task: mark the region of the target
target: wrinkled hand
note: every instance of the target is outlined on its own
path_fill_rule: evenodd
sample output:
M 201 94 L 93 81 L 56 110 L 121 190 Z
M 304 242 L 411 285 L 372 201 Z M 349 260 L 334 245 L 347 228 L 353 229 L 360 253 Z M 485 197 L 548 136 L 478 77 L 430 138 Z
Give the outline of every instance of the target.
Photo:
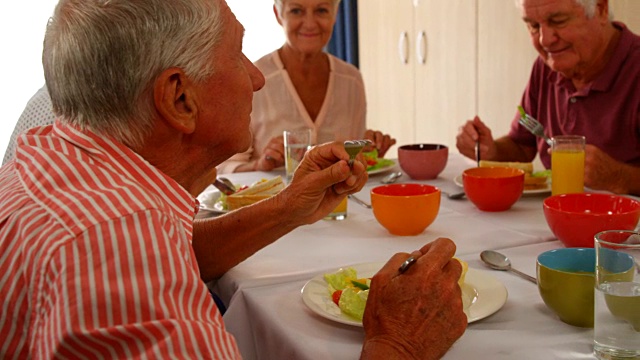
M 379 158 L 384 156 L 391 146 L 396 145 L 396 139 L 387 134 L 383 134 L 382 132 L 374 130 L 366 130 L 364 138 L 373 141 L 373 146 L 365 148 L 364 151 L 372 151 L 374 147 L 377 150 Z
M 360 191 L 368 179 L 365 164 L 361 161 L 355 161 L 351 169 L 346 162 L 349 158 L 342 142 L 335 142 L 315 146 L 307 152 L 295 172 L 291 182 L 280 194 L 279 198 L 286 202 L 289 213 L 296 214 L 297 220 L 303 223 L 312 223 L 323 218 L 335 208 L 346 195 Z
M 480 154 L 482 159 L 490 159 L 494 158 L 496 151 L 494 141 L 491 130 L 477 116 L 472 120 L 468 120 L 464 125 L 460 127 L 456 139 L 456 146 L 460 153 L 471 159 L 476 159 L 476 154 L 475 149 L 477 140 L 480 139 Z
M 372 344 L 382 344 L 382 347 L 392 348 L 404 358 L 438 359 L 443 356 L 450 347 L 466 331 L 467 319 L 463 311 L 461 292 L 458 282 L 461 271 L 461 266 L 458 261 L 452 258 L 455 252 L 455 245 L 450 239 L 440 238 L 412 254 L 417 259 L 416 263 L 403 274 L 399 274 L 398 267 L 410 256 L 405 253 L 396 253 L 373 278 L 363 320 L 365 331 L 365 339 L 364 352 Z
M 628 166 L 614 159 L 594 145 L 587 144 L 585 147 L 585 165 L 584 182 L 585 186 L 595 190 L 605 190 L 620 194 L 629 193 L 629 188 L 625 183 L 629 176 L 625 175 L 624 168 Z
M 285 161 L 284 146 L 284 141 L 283 136 L 279 136 L 271 139 L 264 149 L 261 157 L 256 160 L 254 171 L 270 171 L 278 167 L 283 166 Z

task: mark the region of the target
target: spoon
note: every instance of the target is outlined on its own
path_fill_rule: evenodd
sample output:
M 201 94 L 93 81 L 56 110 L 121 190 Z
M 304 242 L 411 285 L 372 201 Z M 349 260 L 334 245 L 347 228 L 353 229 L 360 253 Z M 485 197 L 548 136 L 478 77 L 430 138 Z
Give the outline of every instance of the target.
M 466 194 L 464 191 L 459 192 L 455 193 L 449 193 L 441 190 L 442 193 L 446 195 L 449 199 L 456 200 L 464 198 Z
M 232 182 L 228 179 L 223 177 L 218 177 L 220 178 L 216 178 L 216 179 L 212 185 L 214 186 L 227 196 L 236 192 L 236 189 Z
M 348 197 L 349 199 L 353 200 L 360 205 L 366 208 L 371 209 L 372 207 L 373 206 L 369 204 L 352 194 L 349 194 Z
M 510 271 L 536 284 L 537 284 L 537 279 L 521 272 L 511 267 L 511 263 L 508 257 L 498 252 L 490 250 L 485 250 L 480 254 L 481 260 L 485 263 L 491 268 L 497 270 L 506 271 Z
M 403 175 L 402 172 L 398 171 L 399 172 L 394 172 L 388 175 L 381 179 L 381 183 L 386 184 L 388 184 L 395 183 L 399 177 L 400 178 Z

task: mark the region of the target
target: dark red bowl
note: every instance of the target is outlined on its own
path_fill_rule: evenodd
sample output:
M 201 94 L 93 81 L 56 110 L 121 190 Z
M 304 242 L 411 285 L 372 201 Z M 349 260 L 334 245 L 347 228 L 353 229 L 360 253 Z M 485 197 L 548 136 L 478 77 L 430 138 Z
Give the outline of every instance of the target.
M 440 144 L 409 144 L 398 147 L 398 160 L 402 170 L 406 173 L 413 179 L 419 180 L 434 179 L 442 172 L 446 165 L 448 157 L 448 147 Z
M 617 195 L 590 193 L 577 193 L 573 194 L 562 194 L 549 197 L 543 201 L 543 209 L 546 220 L 552 232 L 567 247 L 594 247 L 594 234 L 606 230 L 631 230 L 635 229 L 640 219 L 640 202 L 631 198 Z

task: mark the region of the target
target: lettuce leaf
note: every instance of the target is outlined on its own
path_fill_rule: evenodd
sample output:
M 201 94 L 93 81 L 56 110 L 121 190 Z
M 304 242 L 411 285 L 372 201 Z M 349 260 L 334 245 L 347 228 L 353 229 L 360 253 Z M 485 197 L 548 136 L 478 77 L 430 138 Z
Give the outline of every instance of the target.
M 331 293 L 336 290 L 342 290 L 351 285 L 351 281 L 357 279 L 357 273 L 355 269 L 350 267 L 348 268 L 340 268 L 337 272 L 333 273 L 324 274 L 324 278 L 329 285 L 330 294 Z
M 339 307 L 344 313 L 357 319 L 362 320 L 368 296 L 369 290 L 361 290 L 351 287 L 343 290 L 339 302 Z
M 378 157 L 378 153 L 377 148 L 369 152 L 364 152 L 362 153 L 364 157 L 368 164 L 373 163 L 372 165 L 368 165 L 366 170 L 371 171 L 393 165 L 395 164 L 393 160 Z

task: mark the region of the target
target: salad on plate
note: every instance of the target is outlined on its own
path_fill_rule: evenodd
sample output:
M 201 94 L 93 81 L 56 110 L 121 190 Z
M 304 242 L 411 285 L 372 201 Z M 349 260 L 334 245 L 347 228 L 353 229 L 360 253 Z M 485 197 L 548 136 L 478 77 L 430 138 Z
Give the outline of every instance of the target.
M 396 164 L 392 159 L 379 158 L 377 149 L 367 152 L 362 152 L 367 165 L 367 172 L 371 172 L 393 166 Z
M 350 266 L 346 268 L 340 268 L 337 272 L 324 274 L 323 277 L 327 284 L 328 295 L 336 306 L 338 306 L 342 313 L 358 320 L 362 321 L 371 283 L 371 278 L 359 278 L 356 270 Z M 462 272 L 458 282 L 461 287 L 464 287 L 465 278 L 468 268 L 468 264 L 464 261 L 456 258 L 462 266 Z M 471 300 L 463 296 L 464 309 L 469 308 Z

